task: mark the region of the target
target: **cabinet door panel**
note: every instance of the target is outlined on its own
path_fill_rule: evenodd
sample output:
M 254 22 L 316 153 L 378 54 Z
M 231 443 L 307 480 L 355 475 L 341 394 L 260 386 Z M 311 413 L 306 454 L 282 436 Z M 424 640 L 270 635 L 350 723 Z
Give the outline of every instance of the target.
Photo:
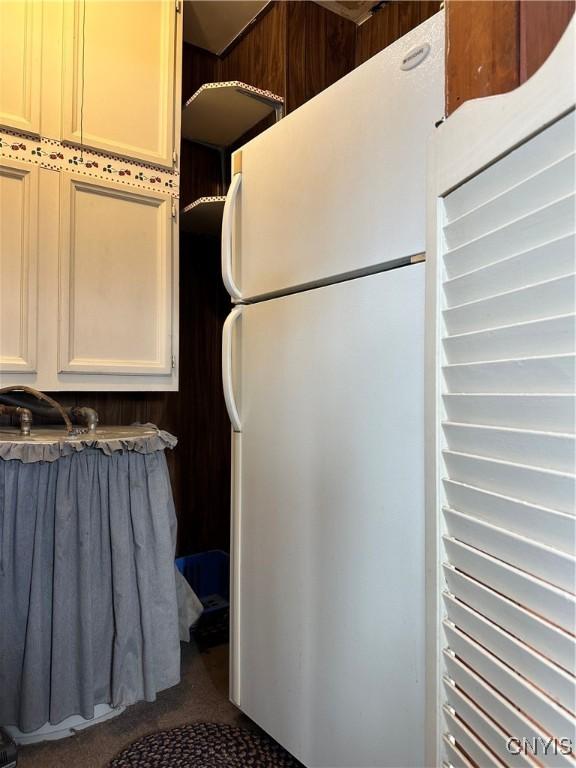
M 137 193 L 116 185 L 63 173 L 61 181 L 59 356 L 59 372 L 146 374 L 166 374 L 171 372 L 172 219 L 172 203 L 169 196 L 150 192 Z
M 106 0 L 70 0 L 64 8 L 63 114 L 62 136 L 65 140 L 171 167 L 173 162 L 176 34 L 175 3 L 171 0 L 118 0 L 112 4 Z
M 40 132 L 40 99 L 42 2 L 38 0 L 1 0 L 0 5 L 0 124 L 18 130 L 36 133 Z
M 34 372 L 36 366 L 38 235 L 38 167 L 2 158 L 0 166 L 0 372 Z

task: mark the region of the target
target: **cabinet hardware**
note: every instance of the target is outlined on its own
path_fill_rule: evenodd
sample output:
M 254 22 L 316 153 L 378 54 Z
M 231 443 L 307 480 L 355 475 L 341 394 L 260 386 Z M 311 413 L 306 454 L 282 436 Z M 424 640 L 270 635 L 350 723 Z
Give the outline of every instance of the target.
M 171 357 L 171 368 L 174 369 L 175 369 L 176 365 L 176 359 L 175 354 L 172 354 Z
M 181 11 L 181 0 L 175 0 L 176 9 L 176 13 L 180 13 Z
M 175 203 L 173 201 L 172 203 L 171 214 L 173 219 L 176 219 L 177 217 L 177 208 Z
M 178 154 L 176 150 L 174 150 L 173 155 L 173 165 L 176 166 L 177 166 L 178 162 Z

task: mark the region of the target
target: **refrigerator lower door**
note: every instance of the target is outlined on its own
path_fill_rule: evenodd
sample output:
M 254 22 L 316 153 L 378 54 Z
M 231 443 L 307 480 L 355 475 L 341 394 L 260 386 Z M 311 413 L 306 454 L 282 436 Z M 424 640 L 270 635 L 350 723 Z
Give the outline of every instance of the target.
M 235 323 L 232 356 L 236 366 L 234 389 L 242 430 L 234 436 L 232 698 L 243 711 L 299 759 L 313 768 L 393 768 L 424 765 L 424 609 L 423 398 L 424 264 L 418 264 L 241 308 Z

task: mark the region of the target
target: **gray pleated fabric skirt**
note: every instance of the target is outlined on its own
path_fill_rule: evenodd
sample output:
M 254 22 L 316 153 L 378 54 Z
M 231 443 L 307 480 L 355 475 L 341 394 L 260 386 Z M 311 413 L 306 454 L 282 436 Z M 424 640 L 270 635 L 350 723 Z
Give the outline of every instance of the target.
M 94 443 L 42 460 L 0 459 L 0 724 L 17 726 L 21 731 L 32 731 L 49 722 L 55 724 L 74 714 L 92 718 L 95 704 L 128 705 L 142 699 L 153 700 L 159 691 L 180 682 L 179 629 L 174 567 L 176 521 L 164 449 L 176 441 L 170 435 L 171 441 L 159 439 L 119 446 L 107 453 Z

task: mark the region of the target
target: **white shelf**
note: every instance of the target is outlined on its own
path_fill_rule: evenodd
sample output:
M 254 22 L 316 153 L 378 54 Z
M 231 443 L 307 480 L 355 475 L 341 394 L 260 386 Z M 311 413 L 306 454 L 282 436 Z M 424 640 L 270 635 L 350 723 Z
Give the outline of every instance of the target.
M 284 99 L 271 93 L 237 81 L 205 84 L 198 89 L 185 105 L 182 112 L 182 136 L 189 140 L 222 148 L 229 146 L 266 117 L 276 111 L 281 117 Z
M 212 196 L 199 198 L 181 210 L 180 215 L 180 230 L 196 234 L 212 235 L 216 235 L 220 233 L 224 205 L 226 197 L 222 196 Z

